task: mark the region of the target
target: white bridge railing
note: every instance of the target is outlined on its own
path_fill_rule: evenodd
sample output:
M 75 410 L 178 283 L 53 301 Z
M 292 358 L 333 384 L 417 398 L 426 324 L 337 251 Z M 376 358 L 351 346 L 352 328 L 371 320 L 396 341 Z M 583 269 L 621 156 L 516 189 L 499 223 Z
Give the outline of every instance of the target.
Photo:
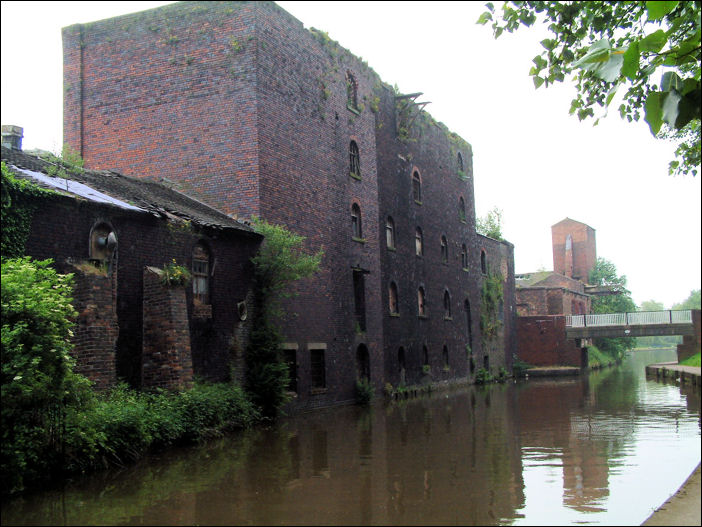
M 677 311 L 671 310 L 666 311 L 621 313 L 607 314 L 573 315 L 566 315 L 566 327 L 590 327 L 613 326 L 648 325 L 675 324 L 688 324 L 692 323 L 691 310 L 685 310 Z

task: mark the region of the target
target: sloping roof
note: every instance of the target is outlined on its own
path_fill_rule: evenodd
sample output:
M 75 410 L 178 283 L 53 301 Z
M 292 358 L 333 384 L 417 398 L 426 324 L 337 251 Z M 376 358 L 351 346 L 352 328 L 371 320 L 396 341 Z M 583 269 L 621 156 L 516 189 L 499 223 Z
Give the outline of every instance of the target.
M 538 272 L 517 274 L 515 276 L 515 283 L 516 287 L 533 287 L 545 280 L 551 275 L 553 274 L 553 271 L 536 271 Z
M 2 147 L 2 160 L 7 164 L 9 169 L 20 178 L 30 179 L 40 186 L 54 190 L 66 195 L 77 197 L 122 208 L 149 213 L 159 217 L 167 218 L 172 215 L 199 225 L 221 230 L 226 229 L 233 229 L 257 235 L 249 225 L 238 221 L 215 209 L 182 193 L 155 182 L 130 177 L 111 171 L 77 170 L 66 171 L 68 179 L 49 175 L 50 169 L 55 164 L 38 156 Z

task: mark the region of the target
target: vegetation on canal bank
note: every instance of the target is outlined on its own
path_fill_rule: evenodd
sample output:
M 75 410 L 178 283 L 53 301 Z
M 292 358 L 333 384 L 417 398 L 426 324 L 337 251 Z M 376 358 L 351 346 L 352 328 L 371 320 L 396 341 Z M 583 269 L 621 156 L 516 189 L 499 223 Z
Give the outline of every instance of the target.
M 701 355 L 702 354 L 698 353 L 684 360 L 678 364 L 688 366 L 701 367 Z
M 601 350 L 594 345 L 588 347 L 588 366 L 590 369 L 594 369 L 611 366 L 621 359 L 613 356 Z

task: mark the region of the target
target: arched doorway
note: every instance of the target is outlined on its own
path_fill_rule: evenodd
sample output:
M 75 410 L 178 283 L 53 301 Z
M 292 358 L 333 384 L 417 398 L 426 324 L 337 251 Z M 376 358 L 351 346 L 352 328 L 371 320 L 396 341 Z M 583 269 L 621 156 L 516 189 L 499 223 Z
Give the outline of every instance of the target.
M 370 362 L 368 349 L 365 344 L 360 344 L 357 349 L 356 357 L 357 365 L 357 375 L 358 379 L 370 380 Z

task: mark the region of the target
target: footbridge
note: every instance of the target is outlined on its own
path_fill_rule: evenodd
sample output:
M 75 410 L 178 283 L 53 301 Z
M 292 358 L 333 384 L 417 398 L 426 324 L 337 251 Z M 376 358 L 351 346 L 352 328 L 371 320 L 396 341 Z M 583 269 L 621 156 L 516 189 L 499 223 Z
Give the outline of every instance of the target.
M 580 339 L 587 339 L 595 337 L 631 337 L 681 335 L 696 335 L 691 310 L 664 310 L 666 311 L 578 315 L 567 315 L 565 323 L 567 338 Z

